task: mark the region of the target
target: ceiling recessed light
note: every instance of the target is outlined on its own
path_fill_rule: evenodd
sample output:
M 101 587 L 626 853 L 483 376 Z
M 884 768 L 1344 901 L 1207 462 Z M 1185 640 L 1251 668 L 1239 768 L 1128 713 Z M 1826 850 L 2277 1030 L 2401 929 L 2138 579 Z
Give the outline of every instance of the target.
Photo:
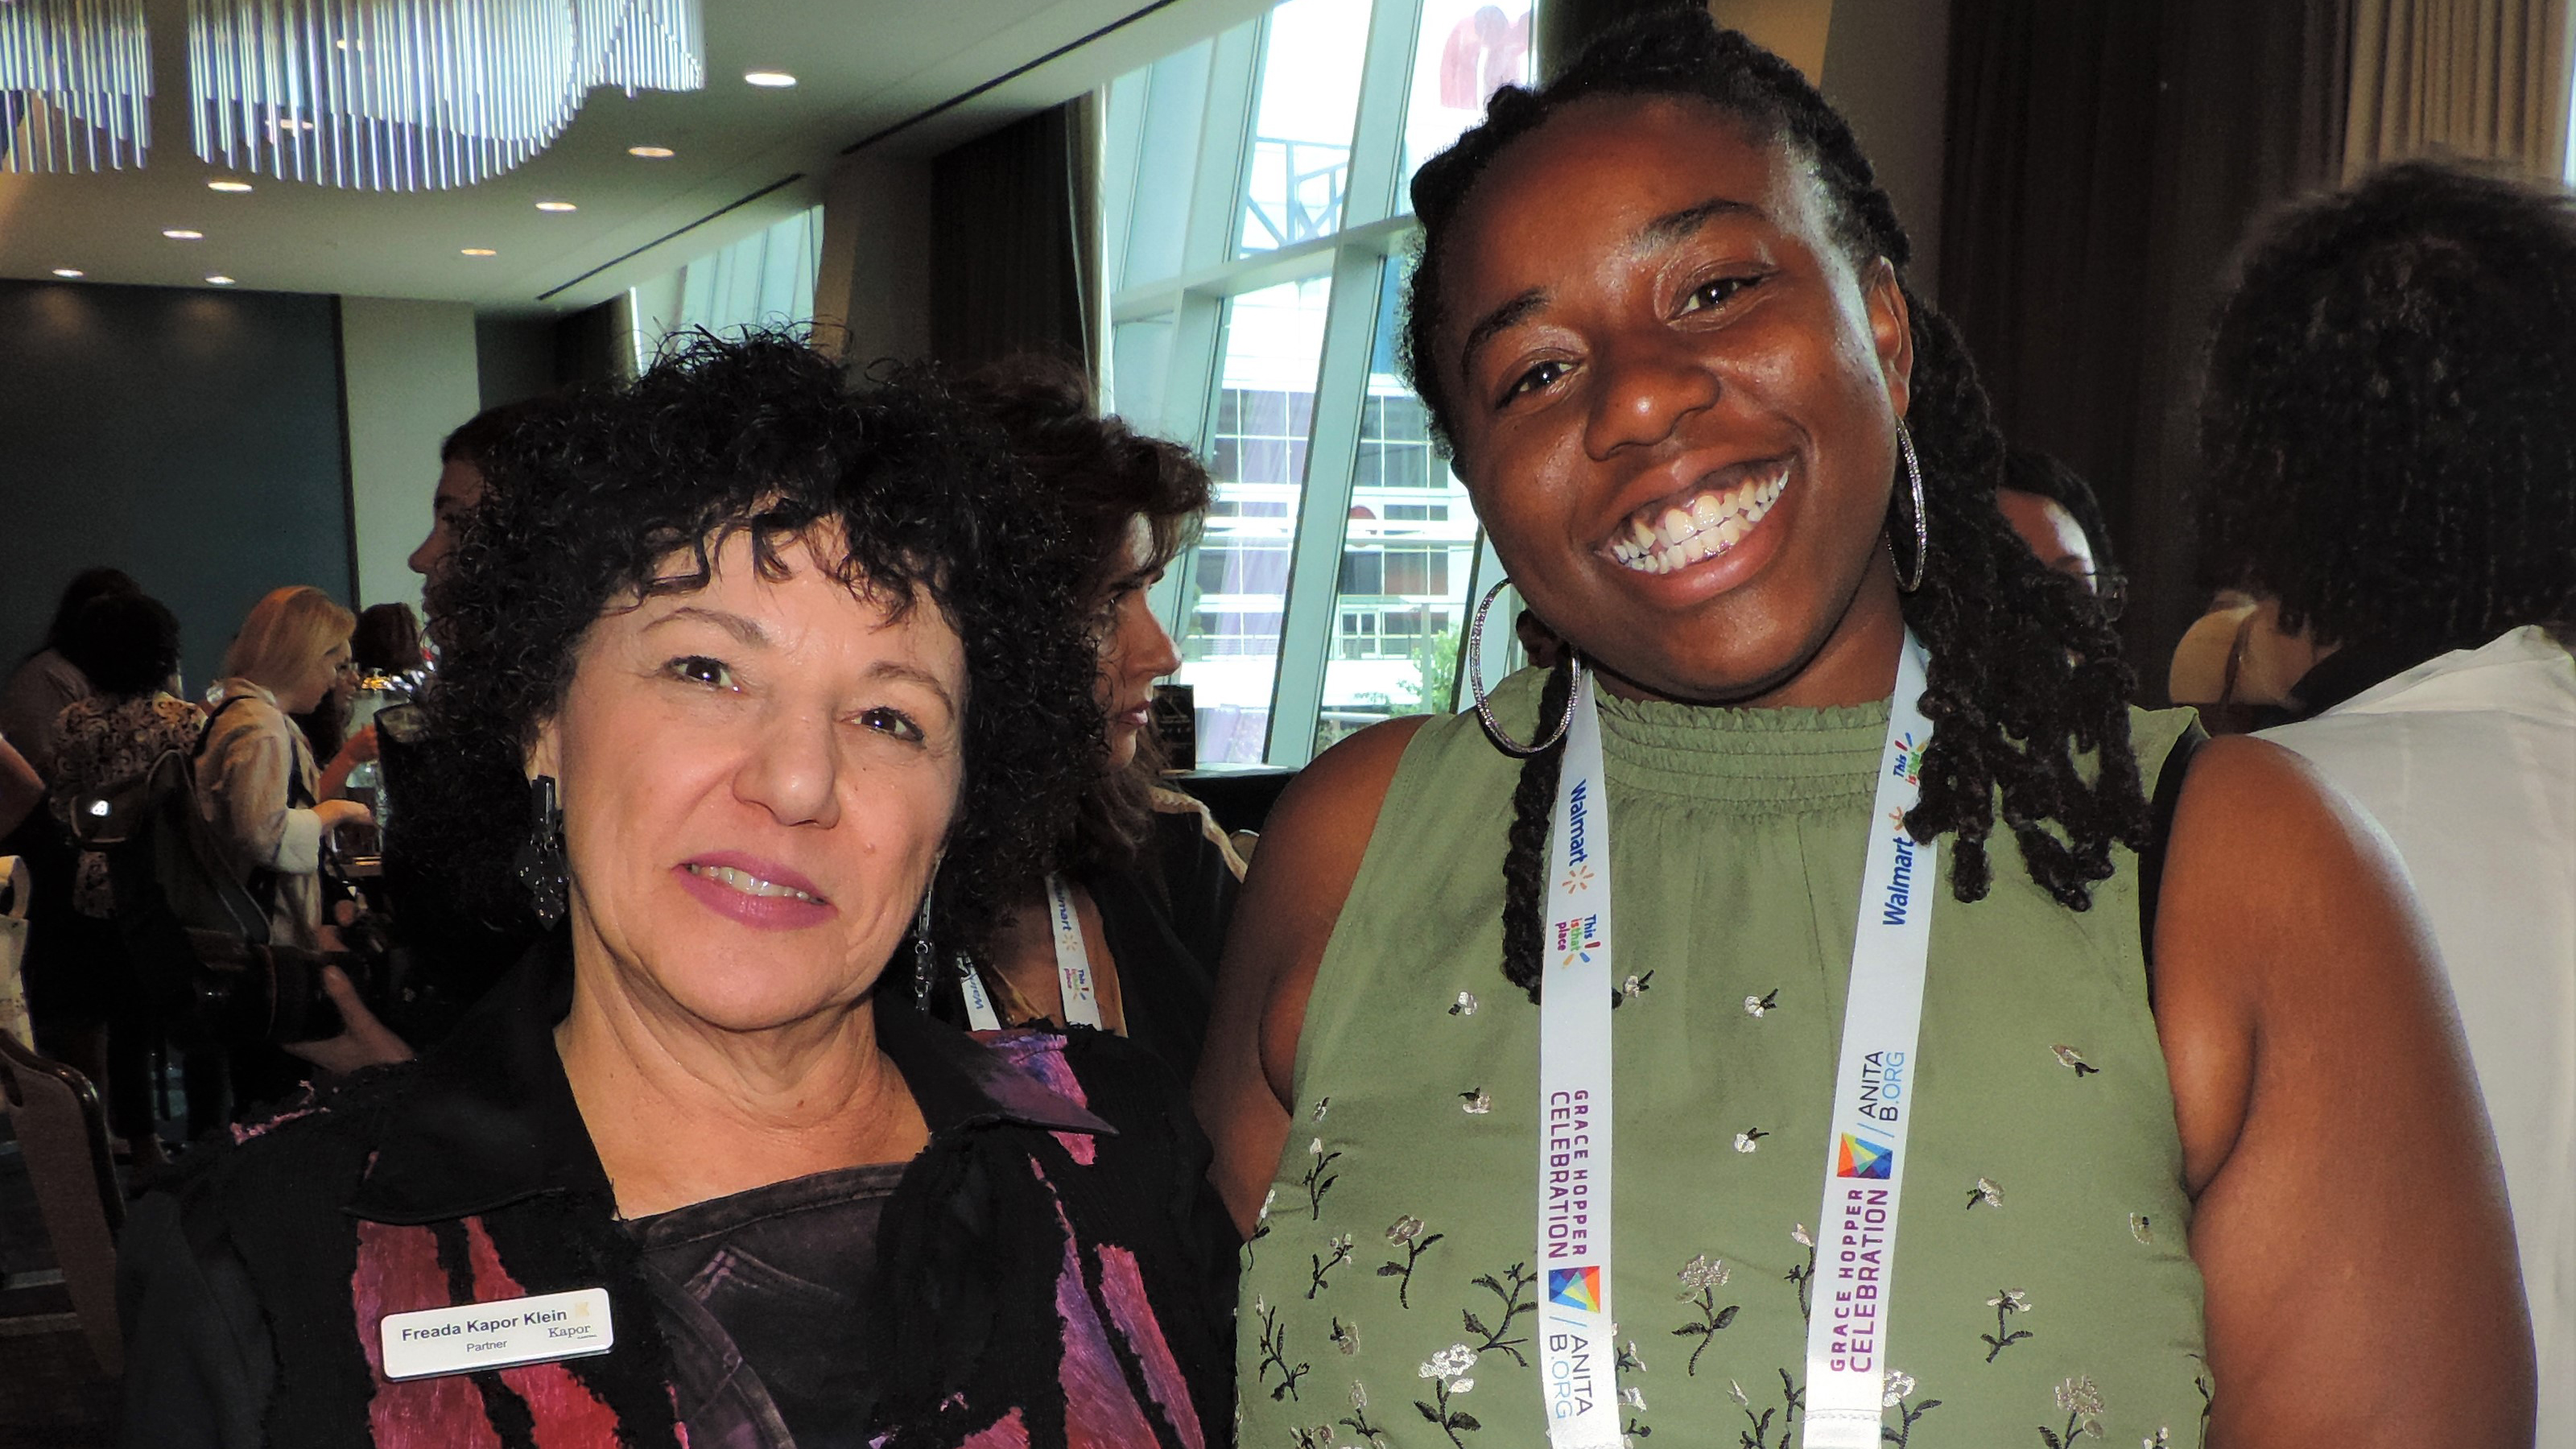
M 228 286 L 235 285 L 235 279 L 229 276 L 217 274 L 207 276 L 205 280 L 208 284 L 218 286 Z
M 207 182 L 208 189 L 222 193 L 232 194 L 249 193 L 254 189 L 251 183 L 230 179 L 218 179 Z
M 166 238 L 176 241 L 195 241 L 203 239 L 204 234 L 198 230 L 174 228 L 163 230 L 161 234 Z
M 782 71 L 756 70 L 745 74 L 744 80 L 752 86 L 770 88 L 784 88 L 796 86 L 797 81 L 793 75 Z
M 52 268 L 52 274 L 57 277 L 68 279 L 82 279 L 86 274 L 78 268 Z
M 669 159 L 675 155 L 673 148 L 651 145 L 640 145 L 629 148 L 628 153 L 633 156 L 646 159 Z
M 469 247 L 461 249 L 461 254 L 470 257 L 488 257 L 497 255 L 497 250 L 489 248 Z
M 555 213 L 569 213 L 577 210 L 577 205 L 566 201 L 552 200 L 535 203 L 536 208 L 542 212 Z

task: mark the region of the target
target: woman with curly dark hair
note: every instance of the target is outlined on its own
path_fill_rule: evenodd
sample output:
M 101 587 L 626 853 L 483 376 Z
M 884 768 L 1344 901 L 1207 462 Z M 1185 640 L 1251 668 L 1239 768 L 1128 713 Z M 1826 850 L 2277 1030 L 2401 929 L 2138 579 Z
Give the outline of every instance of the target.
M 974 418 L 922 381 L 850 388 L 837 364 L 788 339 L 694 342 L 626 388 L 592 394 L 512 436 L 431 597 L 444 645 L 428 762 L 445 788 L 406 818 L 428 855 L 464 864 L 486 909 L 529 913 L 552 929 L 468 1020 L 418 1063 L 367 1074 L 256 1129 L 136 1214 L 125 1245 L 129 1339 L 125 1443 L 208 1444 L 1204 1444 L 1225 1415 L 1224 1309 L 1201 1265 L 1222 1217 L 1202 1184 L 1205 1146 L 1149 1061 L 1104 1033 L 967 1036 L 918 1009 L 954 953 L 985 943 L 1004 884 L 1070 820 L 1098 731 L 1093 651 L 1060 518 Z
M 2218 317 L 2204 401 L 2203 557 L 2213 581 L 2254 598 L 2257 626 L 2276 624 L 2311 663 L 2286 691 L 2305 718 L 2261 735 L 2307 758 L 2387 829 L 2425 905 L 2500 1145 L 2538 1347 L 2540 1444 L 2576 1442 L 2576 1022 L 2576 663 L 2568 649 L 2576 595 L 2576 197 L 2431 163 L 2406 163 L 2284 212 L 2247 245 L 2238 286 Z
M 1134 433 L 1120 418 L 1099 416 L 1080 371 L 1054 359 L 1025 355 L 989 366 L 960 385 L 961 396 L 1000 422 L 1017 457 L 1064 510 L 1087 569 L 1080 596 L 1099 644 L 1096 699 L 1105 716 L 1104 750 L 1054 871 L 1028 881 L 982 964 L 990 1003 L 968 1008 L 986 1024 L 1042 1019 L 1111 1029 L 1153 1051 L 1185 1084 L 1197 1066 L 1214 976 L 1244 865 L 1201 803 L 1158 782 L 1162 756 L 1148 728 L 1154 681 L 1180 666 L 1179 654 L 1148 603 L 1148 592 L 1187 541 L 1209 499 L 1208 474 L 1186 448 Z
M 2255 741 L 2212 741 L 2182 766 L 2188 714 L 2132 712 L 2107 619 L 2076 580 L 2043 568 L 1995 508 L 2004 450 L 1955 331 L 1905 286 L 1906 235 L 1847 126 L 1793 68 L 1691 7 L 1612 32 L 1540 93 L 1511 88 L 1412 184 L 1423 239 L 1408 298 L 1408 364 L 1503 563 L 1571 658 L 1507 682 L 1472 718 L 1395 722 L 1355 736 L 1304 772 L 1275 810 L 1241 907 L 1198 1087 L 1248 1254 L 1237 1362 L 1248 1442 L 1273 1442 L 1366 1400 L 1364 1437 L 1418 1410 L 1447 1437 L 1484 1446 L 1613 1446 L 1645 1434 L 1815 1446 L 2028 1441 L 2301 1445 L 2530 1442 L 2531 1365 L 2492 1157 L 2400 876 L 2375 841 L 2283 752 Z

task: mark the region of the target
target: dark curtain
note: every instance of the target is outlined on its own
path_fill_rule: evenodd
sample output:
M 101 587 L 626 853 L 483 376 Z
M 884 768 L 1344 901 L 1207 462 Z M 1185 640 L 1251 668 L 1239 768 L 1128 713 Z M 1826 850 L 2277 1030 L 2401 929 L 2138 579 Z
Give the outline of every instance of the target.
M 1096 380 L 1102 305 L 1098 226 L 1098 123 L 1094 99 L 1086 96 L 1031 116 L 933 159 L 929 331 L 933 358 L 958 372 L 1015 352 L 1033 349 L 1077 362 Z
M 2350 65 L 2350 0 L 2176 0 L 2098 5 L 2045 0 L 1953 0 L 1939 297 L 1967 337 L 2008 438 L 2052 453 L 2090 481 L 2102 501 L 2117 559 L 2132 581 L 2124 628 L 2143 701 L 2162 701 L 2170 651 L 2202 606 L 2192 539 L 2198 362 L 2236 243 L 2269 207 L 2336 176 Z

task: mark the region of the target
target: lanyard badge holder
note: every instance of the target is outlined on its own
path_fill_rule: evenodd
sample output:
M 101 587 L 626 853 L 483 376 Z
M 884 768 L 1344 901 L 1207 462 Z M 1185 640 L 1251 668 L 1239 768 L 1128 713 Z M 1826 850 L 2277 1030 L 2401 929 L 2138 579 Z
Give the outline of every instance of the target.
M 1100 1029 L 1103 1023 L 1093 972 L 1069 887 L 1060 874 L 1050 874 L 1046 880 L 1047 910 L 1066 1023 Z M 962 985 L 971 1030 L 998 1030 L 1002 1024 L 977 971 L 971 967 L 964 973 Z
M 1919 705 L 1925 682 L 1924 653 L 1909 630 L 1902 650 L 1875 796 L 1825 1161 L 1815 1296 L 1808 1326 L 1804 1449 L 1873 1449 L 1880 1443 L 1886 1329 L 1928 945 L 1936 849 L 1912 840 L 1902 822 L 1919 798 L 1920 766 L 1931 728 Z M 1537 1183 L 1541 1384 L 1551 1449 L 1619 1449 L 1612 1302 L 1612 947 L 1610 823 L 1593 681 L 1579 663 L 1549 842 L 1549 884 L 1540 1031 L 1540 1142 Z

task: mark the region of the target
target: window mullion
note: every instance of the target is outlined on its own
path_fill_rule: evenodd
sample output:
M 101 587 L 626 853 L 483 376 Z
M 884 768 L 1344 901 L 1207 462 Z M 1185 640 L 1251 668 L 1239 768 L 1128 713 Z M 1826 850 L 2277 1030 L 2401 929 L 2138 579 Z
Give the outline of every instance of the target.
M 1337 257 L 1328 305 L 1305 473 L 1282 622 L 1280 652 L 1271 705 L 1266 756 L 1269 763 L 1298 766 L 1311 758 L 1335 622 L 1340 568 L 1354 485 L 1354 467 L 1385 264 L 1375 250 L 1345 247 Z
M 1421 0 L 1377 0 L 1372 11 L 1342 219 L 1345 229 L 1379 221 L 1392 214 L 1406 115 L 1409 77 L 1420 18 Z

